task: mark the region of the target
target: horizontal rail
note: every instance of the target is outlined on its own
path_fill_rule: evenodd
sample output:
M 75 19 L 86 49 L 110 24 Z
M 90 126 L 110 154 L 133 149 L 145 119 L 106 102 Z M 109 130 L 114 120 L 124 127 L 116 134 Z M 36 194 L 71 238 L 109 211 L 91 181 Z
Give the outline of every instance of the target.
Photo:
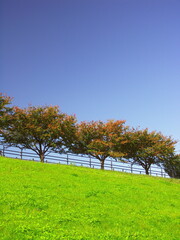
M 62 164 L 71 165 L 82 166 L 92 168 L 101 168 L 101 166 L 100 161 L 99 161 L 95 158 L 91 156 L 78 155 L 70 153 L 63 154 L 59 154 L 55 152 L 51 152 L 45 156 L 45 161 L 46 163 L 57 164 Z M 0 149 L 1 155 L 5 156 L 9 157 L 8 156 L 19 159 L 36 161 L 40 161 L 38 155 L 33 152 L 30 152 L 26 149 L 19 148 L 10 146 L 6 146 L 0 145 Z M 116 161 L 113 159 L 106 159 L 104 166 L 105 169 L 108 170 L 126 172 L 130 173 L 145 174 L 145 170 L 140 166 L 137 164 L 125 163 Z M 157 176 L 166 177 L 170 177 L 163 170 L 163 169 L 157 166 L 153 166 L 150 170 L 150 175 Z

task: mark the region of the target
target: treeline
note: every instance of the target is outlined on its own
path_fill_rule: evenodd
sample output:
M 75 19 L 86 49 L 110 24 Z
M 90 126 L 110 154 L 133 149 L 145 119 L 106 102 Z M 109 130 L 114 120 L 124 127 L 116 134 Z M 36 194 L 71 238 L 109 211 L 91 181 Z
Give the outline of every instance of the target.
M 105 122 L 101 121 L 92 121 L 88 122 L 84 121 L 79 123 L 74 115 L 68 115 L 60 111 L 59 106 L 31 106 L 23 109 L 15 106 L 13 107 L 9 107 L 13 99 L 0 93 L 0 136 L 3 142 L 11 144 L 13 146 L 30 149 L 36 153 L 43 163 L 46 155 L 50 151 L 61 153 L 69 152 L 77 154 L 82 154 L 92 156 L 99 160 L 101 164 L 101 169 L 104 169 L 104 163 L 107 158 L 111 158 L 125 162 L 137 163 L 145 169 L 146 174 L 149 174 L 149 170 L 152 164 L 160 165 L 169 175 L 171 177 L 180 178 L 180 155 L 175 153 L 175 147 L 176 141 L 169 137 L 164 136 L 162 133 L 154 131 L 151 132 L 146 129 L 136 129 L 126 125 L 124 120 L 110 120 Z

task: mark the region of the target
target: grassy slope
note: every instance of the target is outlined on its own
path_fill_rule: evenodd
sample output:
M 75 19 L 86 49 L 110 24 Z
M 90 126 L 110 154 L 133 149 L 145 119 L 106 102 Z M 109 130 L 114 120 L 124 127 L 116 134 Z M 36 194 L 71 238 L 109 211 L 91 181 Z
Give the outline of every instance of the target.
M 180 203 L 178 199 L 178 194 L 180 189 L 179 180 L 158 178 L 140 175 L 134 175 L 116 172 L 104 171 L 71 166 L 43 164 L 33 162 L 16 160 L 0 157 L 0 239 L 5 240 L 9 239 L 14 240 L 34 239 L 36 240 L 47 239 L 51 240 L 58 239 L 76 240 L 81 239 L 100 239 L 125 240 L 127 239 L 178 240 L 180 235 L 178 228 Z

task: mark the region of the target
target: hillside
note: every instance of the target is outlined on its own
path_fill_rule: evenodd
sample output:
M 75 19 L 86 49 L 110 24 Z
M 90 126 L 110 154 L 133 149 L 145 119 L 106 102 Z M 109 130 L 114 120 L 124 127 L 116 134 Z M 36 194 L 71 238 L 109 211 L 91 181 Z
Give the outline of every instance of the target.
M 49 164 L 43 164 L 35 162 L 18 160 L 0 157 L 0 239 L 5 240 L 24 240 L 28 239 L 39 240 L 55 240 L 59 239 L 76 240 L 86 240 L 90 239 L 99 240 L 135 240 L 147 239 L 158 240 L 178 240 L 180 235 L 179 227 L 180 219 L 179 209 L 180 209 L 179 191 L 180 189 L 179 180 L 161 178 L 108 171 L 104 171 L 73 166 Z

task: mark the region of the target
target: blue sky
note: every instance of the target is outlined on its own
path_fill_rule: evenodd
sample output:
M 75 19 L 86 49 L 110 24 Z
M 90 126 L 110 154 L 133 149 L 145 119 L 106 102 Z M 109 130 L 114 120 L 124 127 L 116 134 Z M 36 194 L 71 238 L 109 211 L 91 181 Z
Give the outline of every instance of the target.
M 127 121 L 127 125 L 160 131 L 164 134 L 180 140 L 180 13 L 180 0 L 25 0 L 0 0 L 1 27 L 0 62 L 1 86 L 0 91 L 14 97 L 13 104 L 25 108 L 28 104 L 37 105 L 59 105 L 62 111 L 71 114 L 75 113 L 79 121 L 86 120 L 93 120 L 122 119 Z M 180 151 L 180 144 L 177 144 L 177 151 Z

